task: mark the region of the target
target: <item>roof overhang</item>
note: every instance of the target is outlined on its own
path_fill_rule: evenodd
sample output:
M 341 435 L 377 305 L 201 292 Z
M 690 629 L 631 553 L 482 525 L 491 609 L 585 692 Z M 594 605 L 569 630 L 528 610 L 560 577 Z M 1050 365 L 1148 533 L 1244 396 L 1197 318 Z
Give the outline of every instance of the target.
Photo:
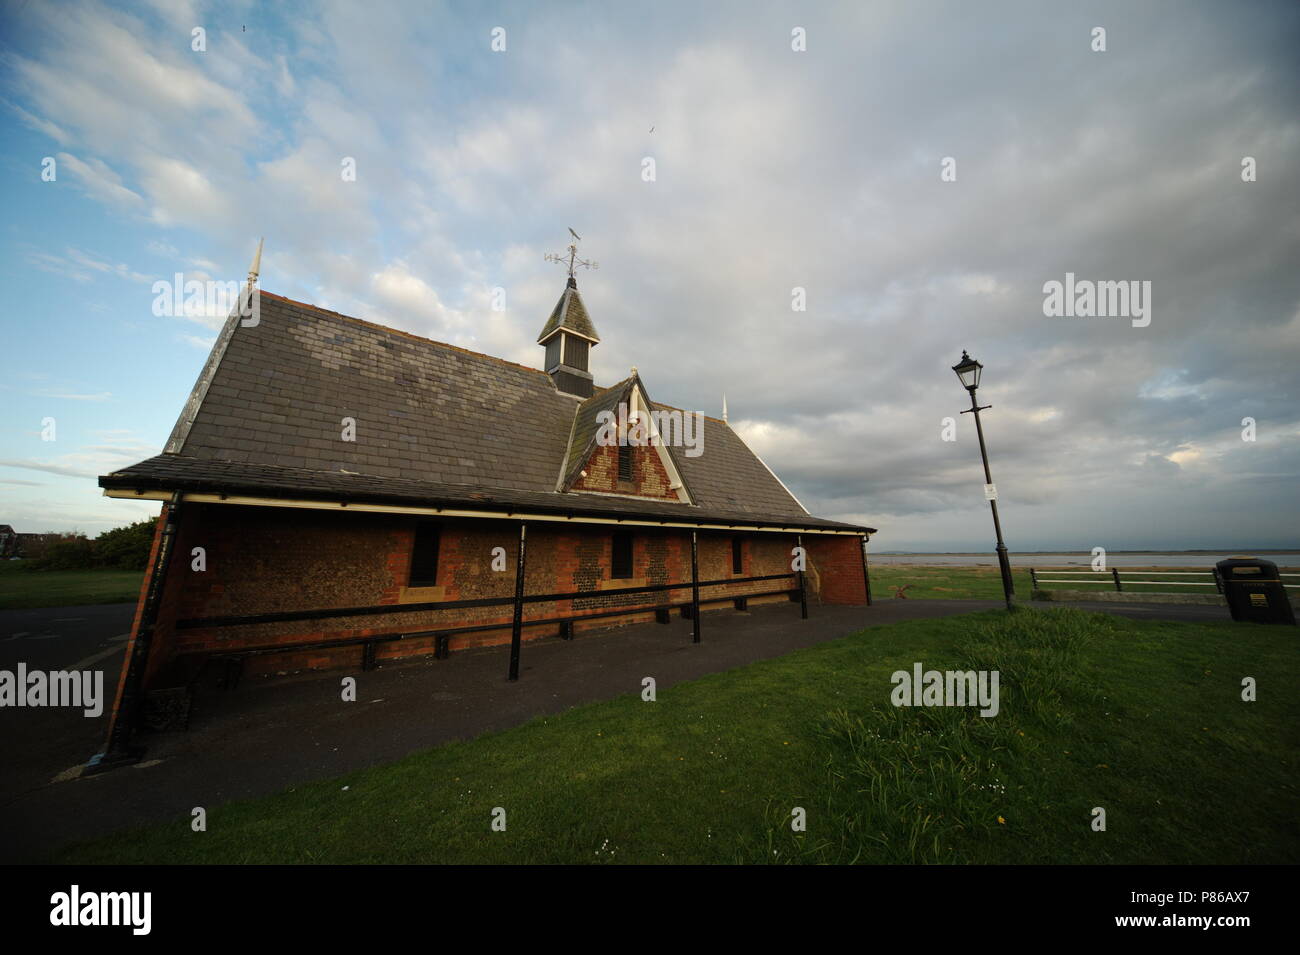
M 525 507 L 514 509 L 469 508 L 457 505 L 441 506 L 434 505 L 424 506 L 341 499 L 336 497 L 283 497 L 212 491 L 182 491 L 175 489 L 146 489 L 104 488 L 104 496 L 116 499 L 170 501 L 178 493 L 182 502 L 421 516 L 474 519 L 519 520 L 555 523 L 677 528 L 762 533 L 803 533 L 844 536 L 868 536 L 877 532 L 874 528 L 843 525 L 829 527 L 804 524 L 797 521 L 786 523 L 763 521 L 749 522 L 701 517 L 694 521 L 683 518 L 669 518 L 584 514 L 580 506 L 572 509 Z
M 537 340 L 537 344 L 544 345 L 557 335 L 563 334 L 567 334 L 586 341 L 592 344 L 600 344 L 600 340 L 583 334 L 572 329 L 566 326 L 558 326 Z

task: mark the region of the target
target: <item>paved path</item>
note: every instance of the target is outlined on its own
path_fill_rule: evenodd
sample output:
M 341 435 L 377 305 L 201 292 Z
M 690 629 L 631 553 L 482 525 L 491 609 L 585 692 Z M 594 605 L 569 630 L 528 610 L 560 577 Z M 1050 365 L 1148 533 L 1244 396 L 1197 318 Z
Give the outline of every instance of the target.
M 52 608 L 0 610 L 0 669 L 12 669 L 16 661 L 23 660 L 29 668 L 50 669 L 71 669 L 96 663 L 107 658 L 107 652 L 121 652 L 136 609 L 134 603 L 114 604 Z M 89 664 L 84 661 L 95 657 Z
M 117 604 L 0 611 L 0 670 L 15 672 L 18 661 L 24 662 L 29 671 L 92 669 L 102 671 L 106 709 L 111 705 L 136 604 Z M 40 792 L 61 771 L 84 760 L 99 749 L 105 735 L 105 718 L 85 718 L 80 711 L 50 708 L 20 709 L 0 709 L 0 861 L 7 855 L 10 803 L 18 794 Z
M 446 661 L 414 660 L 363 673 L 330 672 L 266 682 L 247 680 L 233 693 L 202 687 L 196 695 L 189 732 L 144 735 L 149 748 L 142 764 L 85 779 L 65 778 L 102 743 L 107 717 L 86 718 L 78 711 L 38 709 L 0 710 L 0 861 L 34 861 L 63 843 L 162 818 L 187 816 L 191 809 L 280 791 L 288 786 L 391 761 L 418 750 L 512 726 L 585 703 L 640 691 L 641 678 L 653 675 L 660 688 L 829 641 L 867 627 L 997 608 L 999 602 L 962 600 L 888 600 L 871 608 L 812 606 L 809 621 L 800 621 L 797 604 L 763 605 L 751 613 L 713 612 L 703 617 L 703 643 L 692 644 L 690 622 L 676 617 L 670 625 L 646 624 L 582 635 L 570 643 L 552 638 L 523 645 L 521 680 L 507 682 L 508 648 L 496 647 L 455 653 Z M 111 650 L 91 666 L 102 667 L 110 695 L 122 657 L 114 642 L 130 623 L 132 604 L 109 607 L 0 612 L 0 664 L 7 669 L 20 657 L 31 667 L 60 668 Z M 1223 608 L 1097 604 L 1088 607 L 1129 616 L 1192 620 L 1228 619 Z M 340 702 L 340 679 L 347 674 L 358 678 L 358 703 Z M 63 633 L 62 640 L 37 640 L 32 634 Z

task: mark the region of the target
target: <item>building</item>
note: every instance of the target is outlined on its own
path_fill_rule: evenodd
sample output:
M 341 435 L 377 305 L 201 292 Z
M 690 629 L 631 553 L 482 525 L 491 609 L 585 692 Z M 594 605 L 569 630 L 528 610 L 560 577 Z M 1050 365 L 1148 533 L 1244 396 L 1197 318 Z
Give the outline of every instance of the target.
M 7 524 L 0 524 L 0 559 L 7 559 L 18 556 L 18 535 L 12 526 Z
M 161 455 L 99 478 L 106 496 L 164 501 L 118 698 L 124 707 L 188 683 L 205 663 L 221 659 L 251 673 L 309 668 L 369 666 L 393 658 L 510 642 L 510 678 L 517 676 L 521 644 L 586 628 L 693 615 L 698 640 L 701 608 L 741 607 L 793 599 L 852 604 L 870 601 L 864 545 L 874 529 L 812 517 L 725 421 L 657 404 L 636 369 L 614 386 L 595 387 L 587 359 L 600 340 L 570 271 L 568 283 L 539 337 L 546 367 L 530 368 L 262 292 L 256 324 L 231 314 Z M 804 573 L 793 560 L 800 544 L 807 559 Z M 129 732 L 130 719 L 115 719 L 116 732 Z
M 13 545 L 14 551 L 8 556 L 16 556 L 31 560 L 39 560 L 45 558 L 53 545 L 66 540 L 74 540 L 82 535 L 72 533 L 46 532 L 48 533 L 17 533 Z

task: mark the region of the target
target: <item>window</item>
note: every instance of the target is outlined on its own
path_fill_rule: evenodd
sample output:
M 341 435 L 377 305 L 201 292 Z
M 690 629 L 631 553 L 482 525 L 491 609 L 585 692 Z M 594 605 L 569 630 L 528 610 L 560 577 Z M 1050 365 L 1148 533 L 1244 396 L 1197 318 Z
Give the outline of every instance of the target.
M 561 364 L 561 340 L 564 336 L 560 335 L 553 338 L 545 344 L 545 367 L 548 372 Z
M 626 579 L 632 577 L 633 569 L 633 540 L 631 531 L 615 531 L 613 535 L 612 548 L 611 579 Z
M 408 586 L 414 587 L 435 586 L 437 579 L 437 570 L 440 540 L 440 528 L 436 523 L 425 523 L 416 524 L 415 538 L 412 554 Z
M 737 536 L 732 538 L 732 573 L 738 575 L 743 573 L 743 543 L 741 538 Z
M 567 335 L 561 335 L 565 339 L 564 350 L 564 364 L 582 371 L 588 371 L 588 359 L 590 344 L 585 340 Z
M 633 482 L 633 459 L 632 455 L 633 449 L 630 445 L 618 445 L 618 480 L 621 482 Z

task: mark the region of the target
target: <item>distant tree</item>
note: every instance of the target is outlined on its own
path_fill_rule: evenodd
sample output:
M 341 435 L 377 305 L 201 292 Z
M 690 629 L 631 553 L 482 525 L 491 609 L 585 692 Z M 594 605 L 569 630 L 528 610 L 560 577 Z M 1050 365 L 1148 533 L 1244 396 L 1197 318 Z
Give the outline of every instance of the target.
M 101 533 L 94 541 L 94 560 L 100 566 L 134 570 L 144 570 L 147 564 L 155 529 L 155 520 L 148 519 Z
M 52 533 L 41 535 L 40 548 L 25 564 L 24 569 L 36 571 L 55 570 L 81 570 L 97 568 L 111 568 L 129 570 L 143 570 L 147 565 L 155 528 L 155 520 L 149 519 L 104 532 L 92 541 L 79 531 Z
M 42 556 L 31 562 L 30 570 L 70 570 L 89 569 L 95 566 L 95 550 L 93 542 L 79 532 L 71 532 L 46 535 L 52 538 L 43 549 Z

